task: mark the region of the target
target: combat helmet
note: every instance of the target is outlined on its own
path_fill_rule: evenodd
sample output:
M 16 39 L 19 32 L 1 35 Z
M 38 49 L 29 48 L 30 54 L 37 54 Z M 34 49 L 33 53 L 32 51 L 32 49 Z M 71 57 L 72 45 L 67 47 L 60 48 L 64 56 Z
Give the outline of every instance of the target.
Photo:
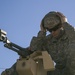
M 43 26 L 46 28 L 52 29 L 54 27 L 60 24 L 61 25 L 65 22 L 67 22 L 67 18 L 60 12 L 50 11 L 52 12 L 50 12 L 44 16 L 44 17 L 42 21 Z

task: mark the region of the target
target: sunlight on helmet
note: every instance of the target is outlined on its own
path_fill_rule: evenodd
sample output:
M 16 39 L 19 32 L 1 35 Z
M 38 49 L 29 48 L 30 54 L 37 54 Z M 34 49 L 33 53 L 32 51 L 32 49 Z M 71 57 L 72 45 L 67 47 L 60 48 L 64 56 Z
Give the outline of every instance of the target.
M 65 22 L 68 22 L 67 18 L 65 18 Z

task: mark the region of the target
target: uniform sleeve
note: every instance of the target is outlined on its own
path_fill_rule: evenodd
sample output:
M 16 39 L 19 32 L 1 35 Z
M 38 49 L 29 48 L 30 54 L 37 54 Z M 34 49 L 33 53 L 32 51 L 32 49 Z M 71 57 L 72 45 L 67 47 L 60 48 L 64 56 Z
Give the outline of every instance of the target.
M 33 51 L 39 50 L 43 50 L 43 48 L 45 41 L 46 33 L 41 31 L 39 31 L 37 37 L 34 36 L 31 41 L 30 44 L 30 49 Z
M 46 36 L 46 32 L 40 31 L 39 30 L 37 37 L 45 38 L 44 37 Z
M 68 75 L 75 75 L 75 42 L 73 42 L 69 45 L 68 49 L 68 53 L 69 51 L 67 59 L 67 63 L 66 63 Z

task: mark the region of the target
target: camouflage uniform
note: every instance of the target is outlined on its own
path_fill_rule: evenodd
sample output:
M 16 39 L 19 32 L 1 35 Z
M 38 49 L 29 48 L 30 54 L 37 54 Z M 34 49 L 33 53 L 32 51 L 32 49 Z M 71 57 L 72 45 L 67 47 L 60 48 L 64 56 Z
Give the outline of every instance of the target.
M 32 50 L 35 50 L 33 51 L 38 50 L 47 50 L 48 52 L 51 56 L 54 62 L 56 63 L 55 68 L 56 68 L 55 71 L 49 72 L 48 71 L 48 75 L 75 75 L 75 41 L 74 43 L 75 35 L 74 28 L 70 25 L 68 23 L 64 23 L 63 25 L 64 27 L 64 31 L 61 31 L 61 33 L 58 38 L 51 37 L 53 36 L 50 34 L 46 36 L 45 35 L 47 34 L 41 31 L 39 32 L 37 37 L 33 37 L 32 42 L 31 40 L 31 45 L 30 45 Z
M 7 69 L 0 74 L 2 75 L 18 75 L 18 74 L 16 70 L 16 62 L 11 68 Z

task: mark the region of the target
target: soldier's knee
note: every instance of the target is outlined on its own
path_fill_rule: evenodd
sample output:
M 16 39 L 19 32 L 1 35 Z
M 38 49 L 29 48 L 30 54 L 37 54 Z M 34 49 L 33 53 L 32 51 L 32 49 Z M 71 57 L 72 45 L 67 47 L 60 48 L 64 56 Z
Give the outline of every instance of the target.
M 16 71 L 16 64 L 14 64 L 11 68 L 7 69 L 0 74 L 2 75 L 18 75 Z
M 0 74 L 3 75 L 7 75 L 6 72 L 7 71 L 4 71 Z
M 2 75 L 11 75 L 11 70 L 9 69 L 7 69 L 0 74 Z

